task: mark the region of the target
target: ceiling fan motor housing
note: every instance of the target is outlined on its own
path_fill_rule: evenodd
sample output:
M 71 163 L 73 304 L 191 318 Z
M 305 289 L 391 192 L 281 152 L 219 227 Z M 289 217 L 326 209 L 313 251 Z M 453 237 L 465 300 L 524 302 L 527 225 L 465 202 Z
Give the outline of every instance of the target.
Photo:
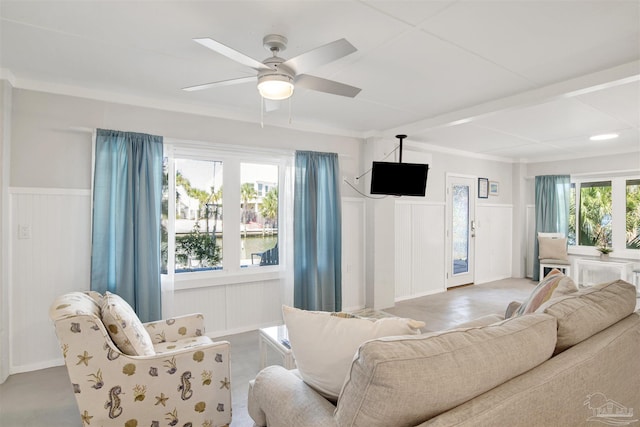
M 273 56 L 262 62 L 269 67 L 269 69 L 259 71 L 257 79 L 259 83 L 257 87 L 262 96 L 268 99 L 277 100 L 285 99 L 291 96 L 294 90 L 294 72 L 288 67 L 282 64 L 285 60 L 277 56 Z

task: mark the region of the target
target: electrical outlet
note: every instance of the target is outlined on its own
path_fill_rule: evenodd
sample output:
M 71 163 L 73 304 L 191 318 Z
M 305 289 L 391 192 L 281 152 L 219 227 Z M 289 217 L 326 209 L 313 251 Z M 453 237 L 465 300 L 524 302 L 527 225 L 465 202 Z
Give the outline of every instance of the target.
M 29 225 L 19 225 L 18 228 L 18 238 L 21 239 L 31 239 L 31 226 Z

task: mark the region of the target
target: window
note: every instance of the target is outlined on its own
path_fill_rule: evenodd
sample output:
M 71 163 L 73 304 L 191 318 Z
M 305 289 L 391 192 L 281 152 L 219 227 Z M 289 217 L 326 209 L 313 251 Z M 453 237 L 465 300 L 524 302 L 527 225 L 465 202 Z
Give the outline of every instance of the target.
M 613 248 L 615 255 L 622 257 L 632 254 L 624 251 L 640 249 L 640 178 L 634 177 L 616 177 L 605 180 L 576 180 L 572 183 L 571 192 L 568 242 L 575 248 L 606 247 Z M 578 253 L 589 254 L 593 253 L 578 250 Z
M 626 204 L 626 249 L 640 249 L 640 179 L 626 180 L 626 196 L 625 200 Z
M 224 147 L 218 151 L 208 147 L 188 148 L 165 144 L 162 234 L 162 250 L 163 274 L 193 273 L 215 275 L 222 272 L 242 274 L 251 270 L 279 265 L 279 190 L 280 176 L 288 159 L 284 154 L 280 156 L 263 156 L 258 160 L 246 162 L 239 160 L 242 156 L 241 149 L 226 153 Z M 245 156 L 249 159 L 256 158 L 255 150 L 247 151 Z

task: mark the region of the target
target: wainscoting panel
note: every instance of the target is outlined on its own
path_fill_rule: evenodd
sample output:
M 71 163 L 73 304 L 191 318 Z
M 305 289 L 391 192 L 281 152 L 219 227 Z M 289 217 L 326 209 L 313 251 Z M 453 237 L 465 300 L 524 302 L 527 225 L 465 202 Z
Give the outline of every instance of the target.
M 51 366 L 53 361 L 62 362 L 62 356 L 52 324 L 48 316 L 50 305 L 55 297 L 66 292 L 89 289 L 90 273 L 90 208 L 90 192 L 86 190 L 75 190 L 12 188 L 10 192 L 11 215 L 10 220 L 11 239 L 10 306 L 11 374 Z
M 405 201 L 396 201 L 395 210 L 395 247 L 396 253 L 395 264 L 396 300 L 406 299 L 445 291 L 444 251 L 445 243 L 444 229 L 445 217 L 445 203 L 432 203 Z
M 362 308 L 366 306 L 365 295 L 365 279 L 364 260 L 366 243 L 365 222 L 365 204 L 363 199 L 359 198 L 342 198 L 342 306 L 343 310 L 354 310 Z
M 484 204 L 477 204 L 476 209 L 477 229 L 476 234 L 475 284 L 512 277 L 512 227 L 513 209 L 512 205 Z
M 282 287 L 279 280 L 271 280 L 267 281 L 239 284 L 227 287 L 227 325 L 226 330 L 236 331 L 243 330 L 250 330 L 262 327 L 267 323 L 273 324 L 282 322 Z
M 535 241 L 536 237 L 535 230 L 535 205 L 527 205 L 526 210 L 526 220 L 527 240 L 526 247 L 525 270 L 525 277 L 531 278 L 533 277 L 534 261 Z

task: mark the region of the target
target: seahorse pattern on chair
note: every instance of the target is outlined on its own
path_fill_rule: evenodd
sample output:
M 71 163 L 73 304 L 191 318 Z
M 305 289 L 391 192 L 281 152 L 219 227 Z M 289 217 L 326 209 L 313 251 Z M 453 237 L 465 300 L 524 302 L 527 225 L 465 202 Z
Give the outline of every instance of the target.
M 123 426 L 127 427 L 158 426 L 195 426 L 210 427 L 227 426 L 231 421 L 231 401 L 229 355 L 229 343 L 225 341 L 215 342 L 204 335 L 204 319 L 200 313 L 142 324 L 128 304 L 112 294 L 103 296 L 95 292 L 71 292 L 57 298 L 51 306 L 50 316 L 54 323 L 78 406 L 83 426 Z M 133 355 L 123 352 L 124 347 L 131 353 L 141 351 L 143 355 Z M 114 343 L 114 335 L 121 344 L 122 349 Z M 109 310 L 109 315 L 102 317 Z

